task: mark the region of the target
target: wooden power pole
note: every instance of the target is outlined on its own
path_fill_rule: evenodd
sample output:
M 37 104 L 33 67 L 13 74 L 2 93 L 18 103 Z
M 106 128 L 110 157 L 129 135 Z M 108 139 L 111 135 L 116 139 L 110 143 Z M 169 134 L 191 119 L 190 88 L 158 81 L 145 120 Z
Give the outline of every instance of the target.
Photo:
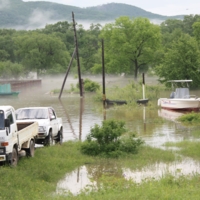
M 80 63 L 79 59 L 78 44 L 76 30 L 76 26 L 74 18 L 74 13 L 72 12 L 73 25 L 74 29 L 74 39 L 75 43 L 76 55 L 77 60 L 78 70 L 79 84 L 80 94 L 81 98 L 83 96 L 82 83 L 81 76 Z

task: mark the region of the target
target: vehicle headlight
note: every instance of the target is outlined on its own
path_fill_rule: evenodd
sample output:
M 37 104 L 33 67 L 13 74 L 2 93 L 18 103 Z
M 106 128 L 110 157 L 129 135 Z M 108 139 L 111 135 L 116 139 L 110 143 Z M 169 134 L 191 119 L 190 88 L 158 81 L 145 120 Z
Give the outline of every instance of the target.
M 46 132 L 46 127 L 44 126 L 39 126 L 38 131 L 39 132 Z
M 5 148 L 0 148 L 0 154 L 4 154 L 5 152 Z

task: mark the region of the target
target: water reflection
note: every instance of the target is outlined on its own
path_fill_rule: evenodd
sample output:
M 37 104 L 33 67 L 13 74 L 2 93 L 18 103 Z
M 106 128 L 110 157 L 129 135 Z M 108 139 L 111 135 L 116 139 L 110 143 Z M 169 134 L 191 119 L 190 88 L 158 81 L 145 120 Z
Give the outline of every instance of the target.
M 64 178 L 57 183 L 56 193 L 62 194 L 70 192 L 74 195 L 80 194 L 79 193 L 87 188 L 88 192 L 91 188 L 96 189 L 101 186 L 100 179 L 103 175 L 111 176 L 116 177 L 123 178 L 127 180 L 131 180 L 137 183 L 141 183 L 143 181 L 155 179 L 157 180 L 166 176 L 167 175 L 173 175 L 174 177 L 178 177 L 183 175 L 186 176 L 190 176 L 200 172 L 200 162 L 194 160 L 189 158 L 185 158 L 185 159 L 179 162 L 173 162 L 169 164 L 163 163 L 156 163 L 152 165 L 147 166 L 139 170 L 132 170 L 128 168 L 121 168 L 111 163 L 104 165 L 105 164 L 95 165 L 91 165 L 83 166 L 77 169 L 70 173 L 67 173 Z
M 157 163 L 153 165 L 147 166 L 141 169 L 142 170 L 137 170 L 123 169 L 125 177 L 125 178 L 129 180 L 130 179 L 134 181 L 135 182 L 140 183 L 145 180 L 154 179 L 159 179 L 165 176 L 166 175 L 173 175 L 174 177 L 178 177 L 183 175 L 188 176 L 193 175 L 197 173 L 200 173 L 200 162 L 194 160 L 189 158 L 187 158 L 179 162 L 173 162 L 169 164 L 163 163 Z
M 176 122 L 176 119 L 184 114 L 184 112 L 170 110 L 164 109 L 158 109 L 158 116 L 159 116 L 168 120 L 170 120 Z
M 58 194 L 73 193 L 71 194 L 76 195 L 83 190 L 87 188 L 88 189 L 96 187 L 96 182 L 92 180 L 87 171 L 86 165 L 81 167 L 75 170 L 71 173 L 70 174 L 66 174 L 65 178 L 59 181 L 57 185 L 56 192 Z

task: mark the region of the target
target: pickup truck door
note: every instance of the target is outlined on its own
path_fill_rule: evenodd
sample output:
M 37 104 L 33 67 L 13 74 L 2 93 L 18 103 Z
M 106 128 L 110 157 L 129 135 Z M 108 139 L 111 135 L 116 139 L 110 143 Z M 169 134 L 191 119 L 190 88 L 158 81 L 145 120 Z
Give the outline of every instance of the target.
M 57 117 L 54 110 L 51 108 L 49 108 L 49 114 L 50 120 L 50 124 L 52 128 L 52 132 L 53 136 L 56 136 L 58 132 L 59 125 L 58 122 Z
M 10 124 L 10 127 L 5 127 L 7 136 L 8 136 L 9 140 L 10 145 L 11 144 L 14 143 L 18 143 L 19 145 L 19 141 L 17 128 L 15 118 L 13 115 L 13 112 L 10 110 L 6 112 L 6 114 L 5 118 L 9 120 Z
M 10 111 L 9 110 L 6 114 L 6 119 L 9 119 L 10 123 L 10 130 L 7 129 L 7 133 L 9 134 L 12 133 L 14 137 L 16 134 L 17 136 L 17 127 L 15 122 L 14 119 L 13 113 Z

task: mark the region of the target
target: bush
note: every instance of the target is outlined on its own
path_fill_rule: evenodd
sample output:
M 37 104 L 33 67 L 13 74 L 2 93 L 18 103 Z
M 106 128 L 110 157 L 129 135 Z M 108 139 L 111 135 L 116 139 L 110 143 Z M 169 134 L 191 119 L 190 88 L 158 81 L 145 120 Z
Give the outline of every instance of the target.
M 135 135 L 134 134 L 130 134 L 127 136 L 124 134 L 128 132 L 125 128 L 125 122 L 121 121 L 111 120 L 107 120 L 102 122 L 102 126 L 97 125 L 97 124 L 92 128 L 91 128 L 90 132 L 87 136 L 86 141 L 82 142 L 81 149 L 82 153 L 89 155 L 95 156 L 99 155 L 109 157 L 119 157 L 119 156 L 124 154 L 125 153 L 137 153 L 138 151 L 138 147 L 144 142 L 140 139 L 135 139 Z M 121 136 L 124 135 L 126 136 Z
M 100 85 L 99 84 L 95 82 L 90 80 L 91 79 L 86 78 L 84 81 L 84 90 L 88 92 L 95 92 L 100 89 Z M 79 83 L 77 83 L 77 88 L 79 88 Z

